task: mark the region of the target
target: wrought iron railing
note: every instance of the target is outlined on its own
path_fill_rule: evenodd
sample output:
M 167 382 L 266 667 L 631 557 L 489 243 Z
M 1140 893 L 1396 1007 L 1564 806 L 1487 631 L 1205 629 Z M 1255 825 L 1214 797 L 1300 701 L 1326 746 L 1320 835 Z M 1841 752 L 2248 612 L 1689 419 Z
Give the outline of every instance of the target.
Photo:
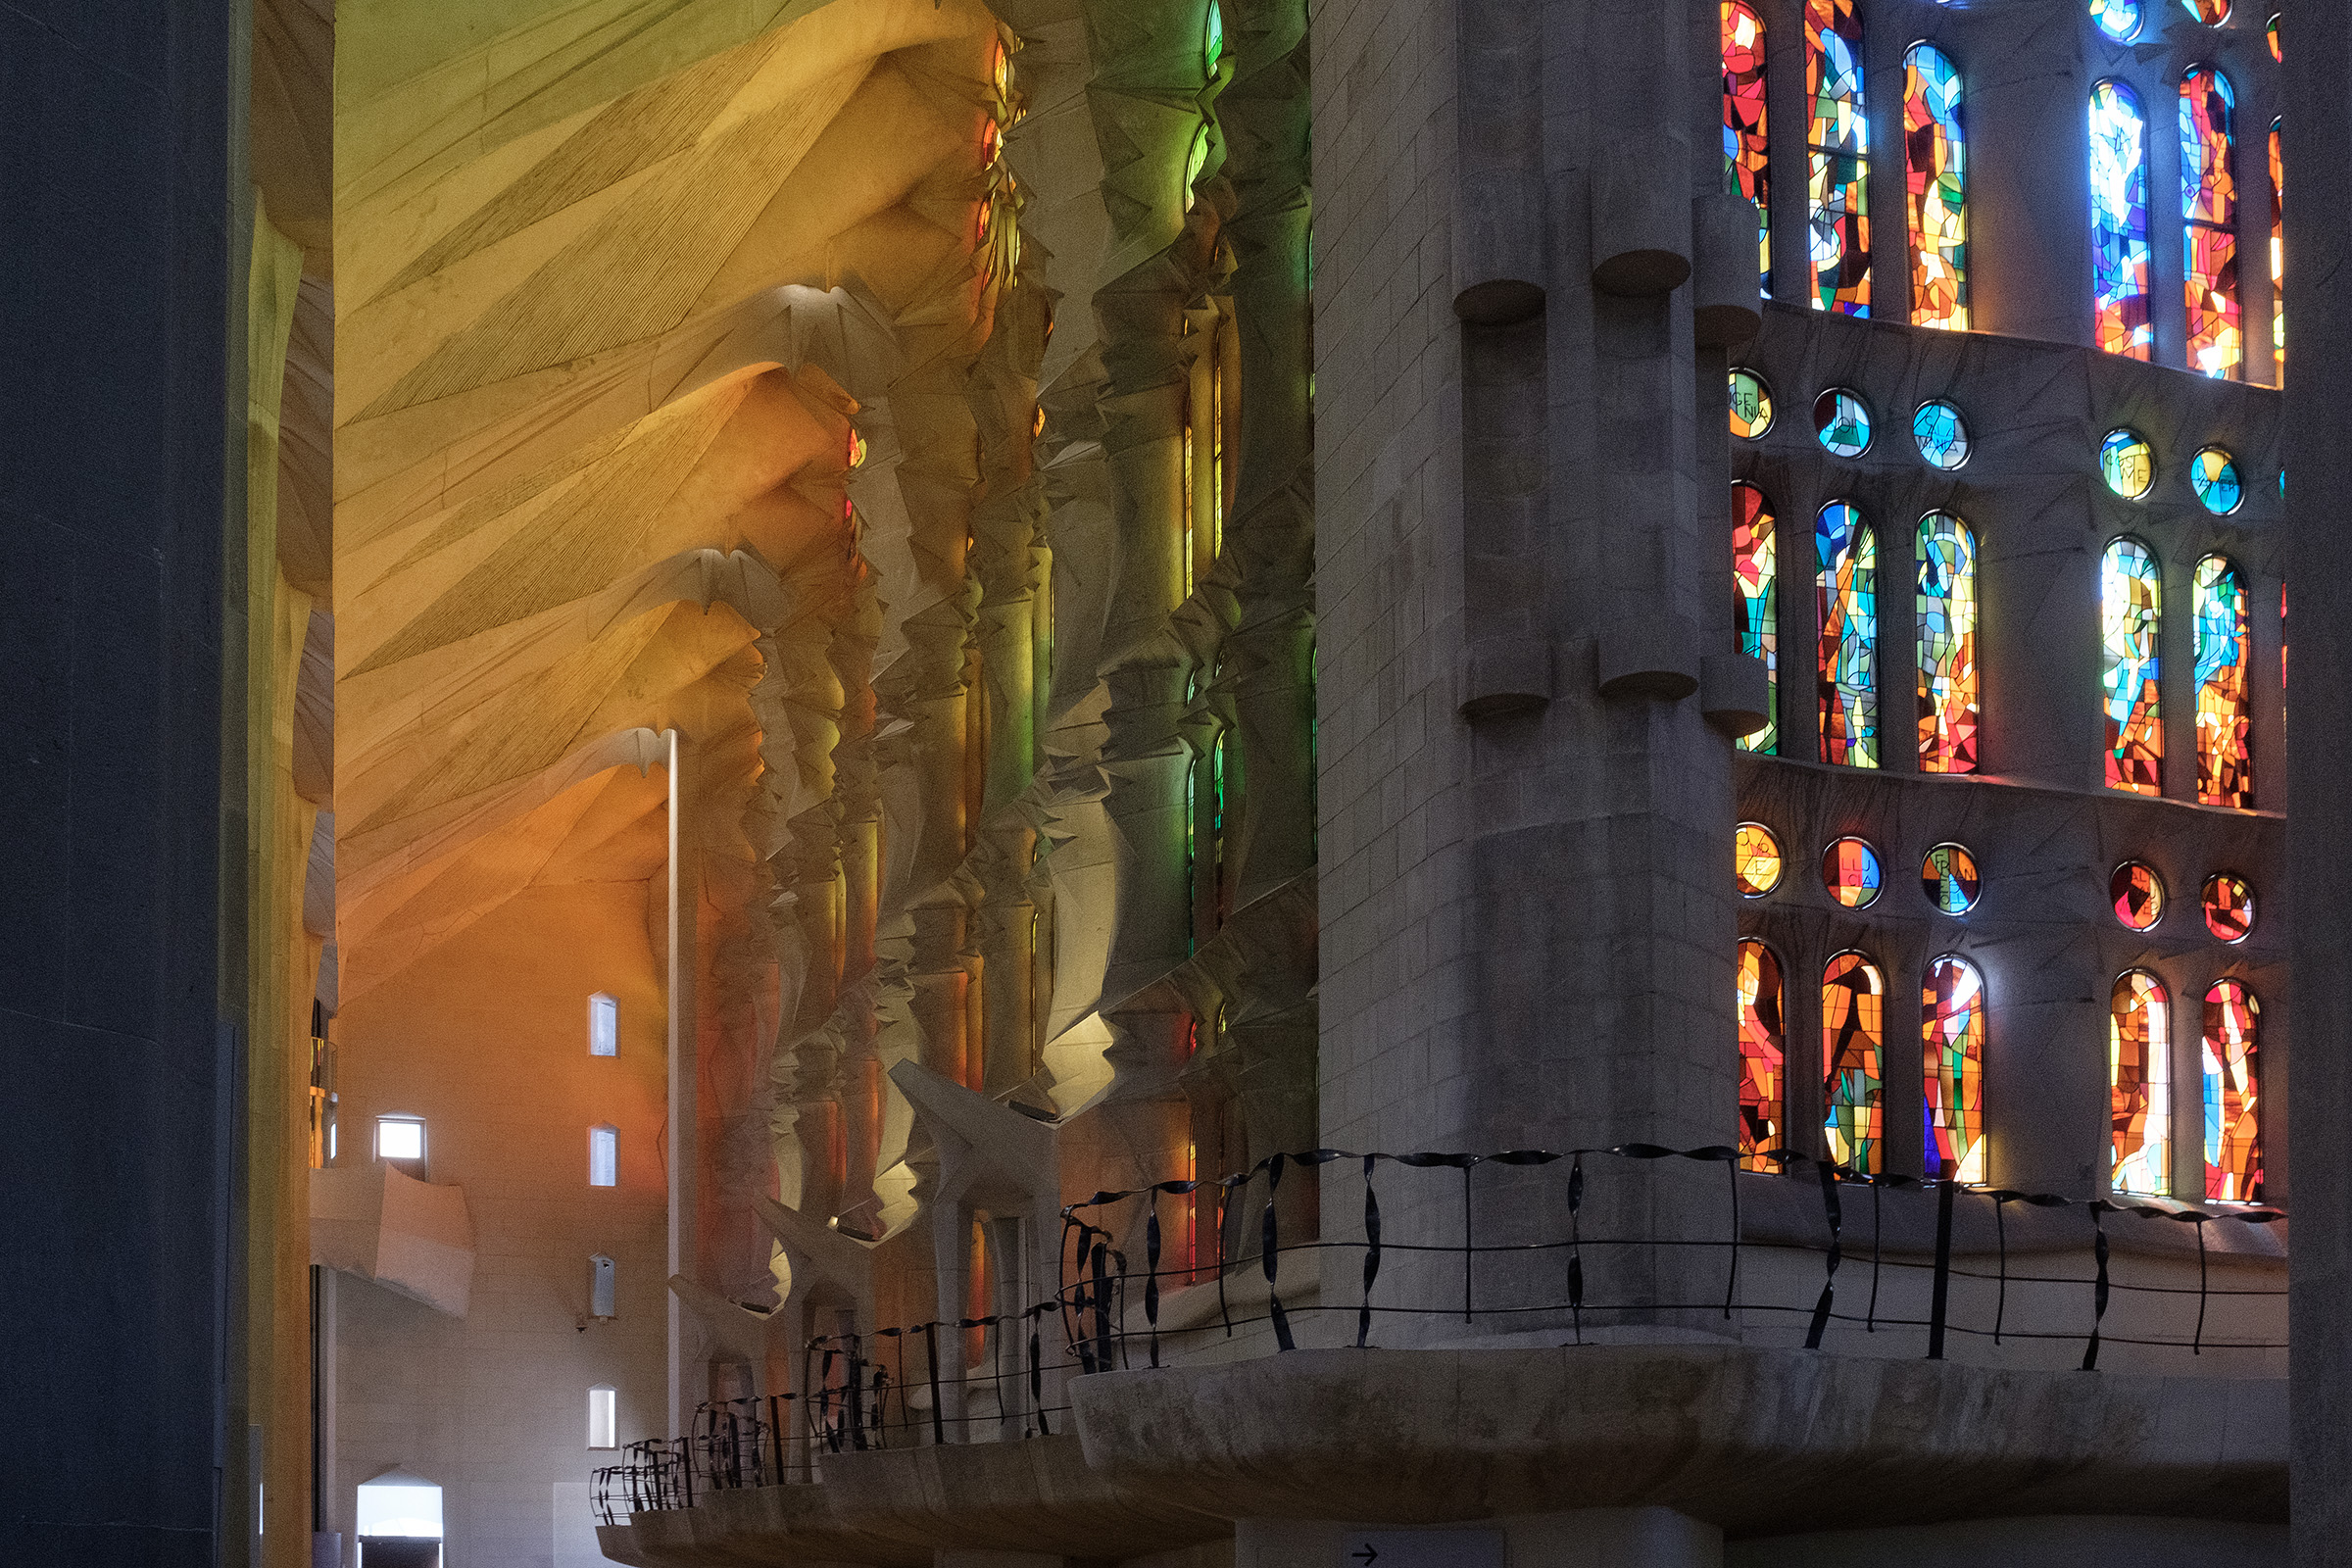
M 2213 1224 L 2262 1226 L 2285 1217 L 2277 1207 L 2183 1204 L 2123 1197 L 2089 1200 L 1858 1173 L 1785 1152 L 1750 1157 L 1817 1190 L 1820 1233 L 1806 1240 L 1745 1234 L 1738 1151 L 1633 1145 L 1561 1152 L 1354 1153 L 1331 1149 L 1272 1155 L 1242 1174 L 1099 1193 L 1064 1208 L 1058 1285 L 1053 1297 L 1014 1312 L 816 1337 L 807 1343 L 797 1391 L 701 1405 L 686 1439 L 633 1444 L 624 1463 L 596 1472 L 595 1506 L 607 1523 L 636 1511 L 688 1506 L 710 1492 L 816 1479 L 828 1455 L 870 1449 L 1038 1437 L 1068 1429 L 1067 1378 L 1162 1362 L 1166 1354 L 1297 1349 L 1303 1342 L 1378 1349 L 1377 1324 L 1417 1322 L 1412 1343 L 1429 1343 L 1433 1319 L 1455 1318 L 1477 1330 L 1558 1330 L 1563 1345 L 1583 1344 L 1592 1319 L 1703 1319 L 1742 1326 L 1788 1320 L 1817 1351 L 1834 1326 L 1874 1336 L 1919 1334 L 1921 1354 L 1940 1360 L 1956 1335 L 2000 1345 L 2080 1343 L 2082 1369 L 2096 1370 L 2104 1345 L 2132 1346 L 2144 1352 L 2280 1351 L 2260 1320 L 2284 1299 L 2284 1285 L 2214 1284 L 2206 1231 Z M 1668 1238 L 1587 1234 L 1591 1171 L 1663 1159 L 1721 1166 L 1726 1173 L 1721 1234 Z M 2196 1284 L 2116 1279 L 2107 1221 L 2121 1215 L 2193 1227 Z M 1321 1236 L 1336 1208 L 1326 1193 L 1316 1236 L 1284 1242 L 1281 1187 L 1287 1170 L 1357 1169 L 1363 1187 L 1358 1235 Z M 2088 1273 L 2062 1274 L 2012 1267 L 2010 1209 L 2081 1213 Z M 1388 1236 L 1379 1182 L 1382 1166 L 1458 1177 L 1458 1230 L 1437 1237 L 1427 1200 L 1412 1215 L 1418 1241 Z M 1213 1213 L 1206 1262 L 1166 1256 L 1161 1201 L 1206 1199 Z M 1925 1190 L 1935 1200 L 1932 1245 L 1889 1247 L 1884 1213 L 1887 1195 Z M 1953 1261 L 1961 1203 L 1991 1211 L 1990 1269 Z M 1815 1258 L 1820 1284 L 1788 1297 L 1768 1293 L 1790 1282 L 1786 1265 L 1756 1294 L 1759 1258 L 1781 1265 Z M 1186 1324 L 1162 1327 L 1169 1290 L 1191 1284 L 1215 1293 Z M 1106 1219 L 1144 1204 L 1140 1268 Z M 1953 1284 L 1991 1288 L 1989 1319 L 1962 1322 Z M 1521 1183 L 1481 1209 L 1475 1171 L 1519 1171 Z M 1847 1248 L 1847 1208 L 1858 1198 L 1872 1206 L 1867 1252 Z M 1407 1283 L 1415 1298 L 1392 1299 L 1397 1257 L 1431 1263 Z M 941 1352 L 946 1335 L 981 1336 L 973 1366 Z M 2011 1294 L 2032 1292 L 2042 1309 L 2033 1326 L 2014 1321 Z M 2120 1299 L 2137 1303 L 2133 1332 L 2112 1331 L 2109 1312 Z M 1359 1268 L 1332 1269 L 1333 1254 L 1357 1254 Z M 1344 1276 L 1351 1300 L 1321 1298 Z M 1628 1258 L 1680 1265 L 1642 1274 Z M 1264 1199 L 1252 1222 L 1246 1209 L 1260 1182 Z

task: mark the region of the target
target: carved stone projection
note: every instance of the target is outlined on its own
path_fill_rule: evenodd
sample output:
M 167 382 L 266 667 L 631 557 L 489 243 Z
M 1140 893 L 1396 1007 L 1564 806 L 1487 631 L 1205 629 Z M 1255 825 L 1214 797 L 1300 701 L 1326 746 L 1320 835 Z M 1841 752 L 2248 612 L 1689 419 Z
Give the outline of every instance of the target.
M 660 1158 L 669 1185 L 673 1422 L 702 1396 L 696 1358 L 746 1365 L 753 1389 L 790 1388 L 812 1306 L 793 1264 L 823 1234 L 842 1323 L 908 1323 L 968 1312 L 971 1291 L 1052 1290 L 1054 1206 L 1092 1190 L 1218 1171 L 1314 1141 L 1313 631 L 1303 7 L 1228 4 L 1213 37 L 1199 4 L 801 0 L 742 7 L 615 3 L 553 11 L 411 71 L 388 43 L 338 67 L 334 214 L 333 715 L 333 867 L 346 1054 L 378 1101 L 409 1075 L 488 1085 L 498 1054 L 541 1051 L 451 987 L 483 964 L 617 994 L 624 1018 L 671 1010 L 667 1125 L 648 1141 L 622 1123 L 623 1160 Z M 916 1222 L 942 1173 L 935 1126 L 914 1115 L 906 1068 L 1032 1122 L 1054 1122 L 1010 1212 L 965 1193 L 949 1221 Z M 479 1056 L 402 1045 L 428 1013 Z M 642 902 L 643 942 L 601 915 L 617 886 Z

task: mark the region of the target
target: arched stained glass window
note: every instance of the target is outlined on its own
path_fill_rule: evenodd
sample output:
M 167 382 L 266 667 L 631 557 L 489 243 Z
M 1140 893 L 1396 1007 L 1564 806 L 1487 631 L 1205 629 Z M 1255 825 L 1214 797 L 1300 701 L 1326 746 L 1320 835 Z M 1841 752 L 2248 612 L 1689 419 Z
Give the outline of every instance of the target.
M 1863 35 L 1855 0 L 1806 0 L 1810 240 L 1813 307 L 1858 317 L 1870 316 L 1870 226 L 1867 196 L 1869 153 L 1862 61 Z
M 2147 361 L 2152 351 L 2148 243 L 2146 120 L 2135 95 L 2122 82 L 2102 80 L 2094 85 L 2089 100 L 2091 227 L 2096 346 L 2105 351 Z
M 1823 507 L 1816 525 L 1817 610 L 1820 632 L 1817 664 L 1821 761 L 1862 767 L 1878 766 L 1878 721 L 1876 564 L 1875 536 L 1857 509 L 1841 500 Z
M 2156 562 L 2145 546 L 2126 537 L 2112 542 L 2104 553 L 2101 575 L 2106 785 L 2145 795 L 2160 794 L 2163 740 L 2159 687 L 2160 667 L 2158 640 L 2161 612 L 2161 583 Z
M 2282 297 L 2283 256 L 2283 188 L 2282 121 L 2275 121 L 2268 135 L 2268 150 L 2273 198 L 2270 243 L 2270 268 L 2273 286 L 2273 348 L 2282 373 L 2285 349 L 2285 318 Z
M 1741 651 L 1762 660 L 1766 670 L 1768 722 L 1762 729 L 1738 739 L 1738 748 L 1770 755 L 1777 751 L 1777 544 L 1774 514 L 1760 489 L 1741 480 L 1733 485 L 1734 562 L 1737 596 L 1736 612 Z
M 1759 15 L 1742 0 L 1721 0 L 1725 189 L 1754 201 L 1759 219 L 1759 262 L 1763 295 L 1771 295 L 1771 262 L 1769 197 L 1770 171 L 1767 132 L 1765 26 Z
M 1824 970 L 1822 993 L 1822 1056 L 1825 1125 L 1831 1161 L 1865 1174 L 1878 1174 L 1881 1162 L 1885 981 L 1876 965 L 1861 953 L 1847 952 L 1834 956 Z
M 1919 42 L 1906 53 L 1904 116 L 1912 322 L 1917 325 L 1964 330 L 1969 326 L 1966 212 L 1967 152 L 1963 125 L 1961 77 L 1949 59 L 1932 45 Z
M 1760 1152 L 1782 1147 L 1780 1120 L 1785 1093 L 1784 975 L 1775 954 L 1761 941 L 1743 940 L 1738 946 L 1739 1049 L 1740 1069 L 1739 1149 L 1742 1167 L 1766 1171 L 1777 1168 L 1772 1162 L 1755 1158 Z
M 2259 1003 L 2240 981 L 2225 978 L 2208 989 L 2203 1002 L 2202 1055 L 2205 1169 L 2205 1198 L 2213 1200 L 2263 1202 L 2265 1181 L 2260 1131 L 2260 1060 L 2258 1053 Z
M 2197 789 L 2199 804 L 2245 808 L 2252 808 L 2249 687 L 2250 652 L 2250 612 L 2242 577 L 2232 564 L 2217 554 L 2200 561 L 2196 573 L 2195 669 L 2197 686 Z
M 2146 971 L 2132 970 L 2118 977 L 2111 995 L 2110 1058 L 2112 1187 L 2117 1192 L 2163 1197 L 2170 1192 L 2170 1053 L 2169 999 L 2162 983 Z
M 2199 66 L 2184 74 L 2180 92 L 2180 122 L 2188 368 L 2212 377 L 2236 375 L 2243 353 L 2236 246 L 2237 193 L 2233 172 L 2234 95 L 2227 79 L 2215 69 Z
M 1979 769 L 1979 680 L 1977 661 L 1977 554 L 1972 532 L 1960 518 L 1937 511 L 1920 520 L 1917 544 L 1917 646 L 1918 748 L 1922 772 L 1972 773 Z
M 1982 1102 L 1985 1028 L 1984 993 L 1981 975 L 1967 960 L 1948 955 L 1930 961 L 1921 995 L 1924 1085 L 1924 1170 L 1929 1178 L 1973 1183 L 1984 1181 L 1985 1159 Z

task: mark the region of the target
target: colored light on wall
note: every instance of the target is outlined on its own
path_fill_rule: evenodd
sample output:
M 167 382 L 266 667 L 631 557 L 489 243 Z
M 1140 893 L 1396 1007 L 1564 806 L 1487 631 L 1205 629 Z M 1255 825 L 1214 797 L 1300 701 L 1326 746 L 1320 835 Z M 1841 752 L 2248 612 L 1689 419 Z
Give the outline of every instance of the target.
M 1984 1180 L 1985 1158 L 1983 1101 L 1984 1045 L 1986 1032 L 1984 983 L 1978 970 L 1965 959 L 1949 955 L 1935 958 L 1928 967 L 1922 991 L 1923 1169 L 1930 1178 L 1979 1184 Z
M 1737 481 L 1733 487 L 1733 535 L 1736 599 L 1735 612 L 1742 651 L 1762 661 L 1766 670 L 1768 722 L 1763 728 L 1736 741 L 1740 749 L 1767 754 L 1777 752 L 1778 669 L 1777 540 L 1774 514 L 1763 492 L 1751 484 Z
M 2169 998 L 2160 981 L 2144 971 L 2132 970 L 2117 978 L 2111 994 L 2110 1033 L 2111 1186 L 2119 1192 L 2162 1197 L 2171 1191 Z
M 2147 795 L 2160 794 L 2163 741 L 2158 642 L 2161 612 L 2161 580 L 2153 556 L 2135 540 L 2118 539 L 2109 545 L 2102 560 L 2102 685 L 2104 694 L 2105 782 L 2110 787 Z
M 2151 356 L 2153 339 L 2150 313 L 2146 121 L 2135 94 L 2121 82 L 2102 80 L 2094 85 L 2088 100 L 2092 258 L 2096 346 L 2104 351 L 2146 361 Z
M 1967 524 L 1949 513 L 1935 512 L 1921 519 L 1916 543 L 1917 586 L 1915 597 L 1918 745 L 1922 772 L 1973 774 L 1979 768 L 1978 571 L 1976 544 Z
M 1817 662 L 1820 726 L 1820 761 L 1862 767 L 1878 766 L 1877 599 L 1875 536 L 1854 506 L 1834 501 L 1820 511 L 1816 527 L 1818 657 Z
M 2251 808 L 2250 613 L 2242 576 L 2226 558 L 2211 555 L 2199 563 L 2196 575 L 2195 640 L 2197 788 L 2200 805 Z
M 1879 1173 L 1882 1142 L 1884 1007 L 1885 986 L 1879 969 L 1863 954 L 1848 952 L 1835 956 L 1825 968 L 1822 986 L 1822 1051 L 1824 1125 L 1831 1161 L 1864 1174 Z

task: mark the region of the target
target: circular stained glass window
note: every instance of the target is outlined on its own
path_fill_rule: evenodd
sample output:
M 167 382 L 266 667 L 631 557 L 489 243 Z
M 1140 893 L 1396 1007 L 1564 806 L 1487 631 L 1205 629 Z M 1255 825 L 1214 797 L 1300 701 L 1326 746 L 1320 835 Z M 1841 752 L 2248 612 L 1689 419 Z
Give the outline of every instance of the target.
M 1849 908 L 1863 908 L 1876 901 L 1883 886 L 1882 862 L 1877 851 L 1861 838 L 1845 837 L 1835 841 L 1823 852 L 1822 870 L 1825 886 L 1838 903 Z
M 2110 896 L 2116 916 L 2128 928 L 2137 931 L 2152 929 L 2162 917 L 2166 896 L 2162 880 L 2153 869 L 2137 861 L 2128 861 L 2117 866 L 2111 876 Z
M 1756 899 L 1772 892 L 1782 879 L 1784 865 L 1782 852 L 1774 835 L 1760 823 L 1742 822 L 1736 829 L 1737 879 L 1741 897 Z
M 2142 0 L 2089 0 L 2089 10 L 2092 19 L 2103 33 L 2116 40 L 2129 42 L 2138 34 L 2142 20 Z
M 1770 388 L 1753 370 L 1734 368 L 1729 376 L 1730 411 L 1730 429 L 1735 436 L 1751 440 L 1760 439 L 1771 427 L 1775 416 Z
M 2229 20 L 2232 9 L 2231 0 L 2184 0 L 2187 9 L 2208 26 L 2220 26 Z
M 1931 466 L 1944 470 L 1956 469 L 1967 461 L 1971 450 L 1969 431 L 1959 410 L 1948 401 L 1934 400 L 1921 404 L 1915 414 L 1912 428 L 1921 456 Z
M 1921 874 L 1923 890 L 1932 904 L 1945 914 L 1958 915 L 1967 913 L 1978 901 L 1981 889 L 1980 874 L 1972 854 L 1964 846 L 1945 842 L 1929 851 L 1923 862 Z
M 1814 407 L 1814 418 L 1817 434 L 1824 448 L 1837 457 L 1847 459 L 1858 458 L 1866 452 L 1872 439 L 1871 415 L 1858 394 L 1842 388 L 1830 388 L 1820 394 Z
M 2125 499 L 2139 500 L 2146 496 L 2153 484 L 2153 452 L 2145 439 L 2128 428 L 2119 428 L 2110 432 L 2103 440 L 2099 455 L 2102 475 L 2111 491 Z
M 2222 872 L 2209 877 L 2203 885 L 2201 900 L 2204 922 L 2215 937 L 2227 943 L 2240 943 L 2250 935 L 2255 919 L 2255 903 L 2250 884 L 2233 873 Z
M 2235 512 L 2243 500 L 2242 484 L 2233 459 L 2227 451 L 2218 447 L 2207 447 L 2198 452 L 2192 461 L 2190 478 L 2193 491 L 2208 511 L 2225 516 Z

